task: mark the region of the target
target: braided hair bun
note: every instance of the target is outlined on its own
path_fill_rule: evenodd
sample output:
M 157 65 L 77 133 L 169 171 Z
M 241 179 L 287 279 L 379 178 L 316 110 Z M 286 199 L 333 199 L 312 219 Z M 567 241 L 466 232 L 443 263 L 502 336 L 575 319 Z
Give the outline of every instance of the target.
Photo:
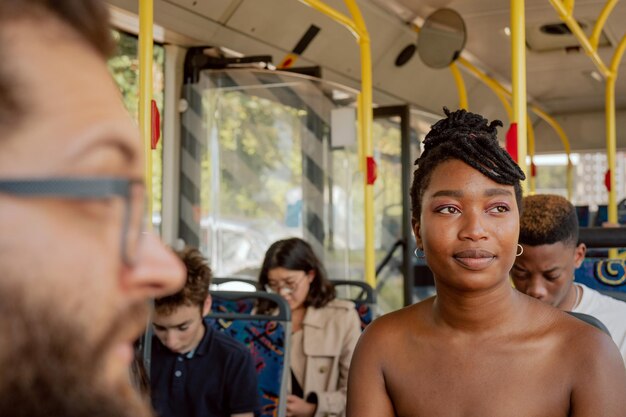
M 482 116 L 462 109 L 451 113 L 448 108 L 444 107 L 445 118 L 440 120 L 432 126 L 424 141 L 424 150 L 420 157 L 415 161 L 416 168 L 414 175 L 411 191 L 413 218 L 418 221 L 421 211 L 421 202 L 424 191 L 428 184 L 433 171 L 440 163 L 452 159 L 457 159 L 472 167 L 499 184 L 514 185 L 518 206 L 521 206 L 521 200 L 522 194 L 520 181 L 524 180 L 525 176 L 523 172 L 507 152 L 499 144 L 497 138 L 497 126 L 503 127 L 501 120 L 494 120 L 490 123 Z

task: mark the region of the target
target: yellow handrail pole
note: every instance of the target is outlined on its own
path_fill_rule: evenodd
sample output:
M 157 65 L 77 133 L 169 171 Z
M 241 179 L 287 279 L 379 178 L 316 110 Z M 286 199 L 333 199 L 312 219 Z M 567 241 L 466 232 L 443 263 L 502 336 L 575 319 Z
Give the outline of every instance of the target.
M 575 0 L 564 0 L 564 4 L 569 13 L 573 13 Z
M 145 159 L 145 171 L 144 169 L 147 204 L 147 213 L 149 221 L 148 220 L 146 226 L 150 231 L 152 228 L 152 199 L 153 195 L 152 186 L 152 164 L 151 141 L 151 111 L 152 89 L 153 43 L 153 0 L 139 0 L 139 110 L 138 118 L 140 131 L 143 142 Z
M 529 116 L 527 116 L 528 143 L 528 152 L 530 161 L 529 168 L 529 194 L 533 196 L 536 192 L 536 179 L 533 175 L 533 171 L 535 150 L 535 140 L 534 129 Z
M 471 63 L 462 57 L 457 58 L 458 63 L 462 65 L 476 77 L 480 80 L 493 91 L 500 100 L 504 107 L 510 120 L 512 120 L 512 109 L 507 97 L 510 97 L 510 92 L 508 91 L 501 85 L 495 80 L 485 74 L 476 67 Z
M 355 23 L 351 18 L 340 12 L 334 9 L 323 2 L 318 0 L 299 0 L 315 9 L 328 16 L 332 19 L 348 28 L 358 40 L 359 36 L 357 25 Z
M 553 118 L 544 111 L 536 106 L 531 105 L 531 109 L 534 113 L 551 126 L 556 133 L 563 145 L 568 159 L 567 170 L 567 186 L 568 198 L 570 202 L 573 197 L 573 165 L 571 161 L 571 147 L 567 136 L 565 132 L 555 119 Z
M 626 35 L 620 41 L 613 56 L 610 67 L 611 74 L 606 81 L 606 128 L 607 163 L 609 172 L 609 179 L 610 187 L 608 203 L 608 221 L 617 225 L 617 210 L 616 187 L 615 176 L 616 154 L 616 126 L 615 103 L 615 87 L 619 65 L 626 48 Z M 609 251 L 609 258 L 613 258 L 617 257 L 617 250 L 613 249 Z
M 367 173 L 368 167 L 367 160 L 373 158 L 372 124 L 373 120 L 372 101 L 372 70 L 370 37 L 358 6 L 355 0 L 343 0 L 350 12 L 352 19 L 341 13 L 319 0 L 301 0 L 308 5 L 325 14 L 346 27 L 351 31 L 357 40 L 360 48 L 361 66 L 361 92 L 358 99 L 358 107 L 359 143 L 361 159 L 359 164 L 364 170 L 364 190 L 365 266 L 365 282 L 375 288 L 376 284 L 375 267 L 374 234 L 374 185 L 368 183 L 368 177 Z
M 525 40 L 525 17 L 524 0 L 511 0 L 511 21 L 512 65 L 512 92 L 513 114 L 513 122 L 517 124 L 518 164 L 528 179 L 528 172 L 526 160 L 527 150 L 527 137 L 526 122 L 527 118 L 526 79 Z
M 373 117 L 372 78 L 372 67 L 370 37 L 356 0 L 344 0 L 358 29 L 361 58 L 361 92 L 362 118 L 361 122 L 362 128 L 362 139 L 364 153 L 363 158 L 373 160 L 373 148 L 372 129 Z M 365 197 L 364 204 L 365 226 L 365 281 L 374 288 L 376 287 L 374 233 L 374 184 L 368 181 L 368 175 L 365 175 L 364 188 Z
M 579 41 L 581 45 L 587 54 L 589 56 L 600 72 L 605 78 L 609 76 L 610 71 L 606 66 L 588 39 L 571 13 L 567 11 L 561 0 L 549 0 L 559 15 L 561 19 L 568 27 L 572 33 Z
M 449 67 L 454 79 L 456 85 L 459 98 L 459 108 L 463 109 L 468 110 L 468 100 L 466 87 L 461 73 L 456 64 L 452 62 Z
M 603 28 L 609 16 L 616 4 L 617 4 L 618 0 L 608 0 L 601 12 L 594 26 L 591 36 L 589 37 L 589 41 L 594 51 L 597 51 L 600 37 Z

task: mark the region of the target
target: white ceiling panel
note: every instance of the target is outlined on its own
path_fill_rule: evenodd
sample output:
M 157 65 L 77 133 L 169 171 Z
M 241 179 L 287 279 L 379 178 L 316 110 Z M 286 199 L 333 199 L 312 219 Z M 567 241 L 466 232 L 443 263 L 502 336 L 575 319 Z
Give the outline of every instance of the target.
M 238 5 L 242 0 L 163 0 L 166 2 L 180 6 L 192 12 L 211 19 L 217 22 L 223 23 L 223 22 Z

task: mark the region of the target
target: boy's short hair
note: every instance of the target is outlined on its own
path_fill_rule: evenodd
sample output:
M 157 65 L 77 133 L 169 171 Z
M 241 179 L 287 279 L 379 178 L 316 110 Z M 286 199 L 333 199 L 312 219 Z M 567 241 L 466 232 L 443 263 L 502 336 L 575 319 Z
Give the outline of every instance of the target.
M 528 196 L 523 198 L 523 210 L 520 222 L 520 234 L 519 243 L 534 246 L 550 244 L 561 242 L 569 246 L 574 246 L 578 243 L 579 231 L 579 227 L 578 220 L 575 208 L 566 198 L 556 195 L 543 194 L 539 195 Z
M 166 315 L 170 314 L 177 308 L 184 305 L 189 306 L 197 306 L 201 309 L 209 293 L 209 287 L 212 276 L 212 272 L 205 257 L 198 249 L 191 247 L 187 247 L 181 251 L 176 251 L 177 256 L 183 261 L 187 271 L 187 276 L 185 285 L 178 293 L 164 297 L 155 300 L 155 309 L 157 313 Z

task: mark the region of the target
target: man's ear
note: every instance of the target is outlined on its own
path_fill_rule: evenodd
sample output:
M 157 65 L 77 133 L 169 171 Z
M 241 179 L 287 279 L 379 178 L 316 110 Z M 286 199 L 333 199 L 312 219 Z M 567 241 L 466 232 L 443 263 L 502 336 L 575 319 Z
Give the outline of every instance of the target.
M 416 243 L 417 248 L 423 249 L 423 246 L 421 238 L 420 229 L 420 224 L 418 220 L 412 219 L 412 223 L 413 231 L 415 237 Z
M 575 249 L 574 256 L 575 268 L 579 268 L 584 260 L 586 253 L 586 246 L 584 243 L 580 243 Z
M 206 298 L 203 305 L 202 312 L 203 316 L 205 316 L 210 313 L 212 304 L 212 299 L 210 293 Z

